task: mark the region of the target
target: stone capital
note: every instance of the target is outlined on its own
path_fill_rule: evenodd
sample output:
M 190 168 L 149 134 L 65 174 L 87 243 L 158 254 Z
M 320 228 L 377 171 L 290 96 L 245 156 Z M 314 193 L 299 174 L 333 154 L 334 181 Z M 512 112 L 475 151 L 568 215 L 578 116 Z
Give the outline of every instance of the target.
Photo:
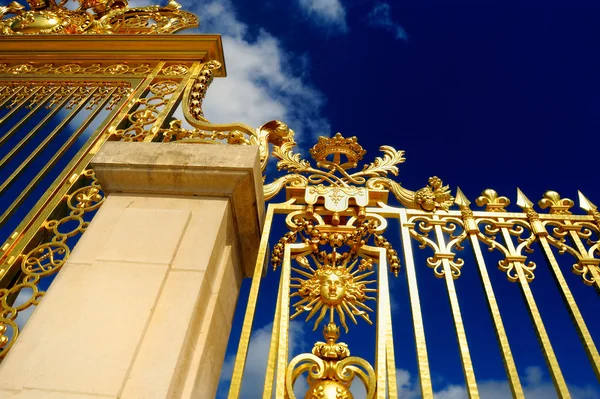
M 258 147 L 248 146 L 169 143 L 151 143 L 107 142 L 93 158 L 91 164 L 104 191 L 108 194 L 115 192 L 161 195 L 225 197 L 230 199 L 236 233 L 239 239 L 245 276 L 251 276 L 255 264 L 264 214 L 264 201 Z

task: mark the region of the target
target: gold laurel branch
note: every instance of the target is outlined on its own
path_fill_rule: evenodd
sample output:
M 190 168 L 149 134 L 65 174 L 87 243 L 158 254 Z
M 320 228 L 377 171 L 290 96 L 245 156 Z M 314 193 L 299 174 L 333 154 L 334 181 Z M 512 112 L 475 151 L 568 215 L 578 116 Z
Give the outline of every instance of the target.
M 362 171 L 350 175 L 354 178 L 361 176 L 371 176 L 369 177 L 386 176 L 389 172 L 396 176 L 398 175 L 398 168 L 396 165 L 405 161 L 404 155 L 404 151 L 400 150 L 401 151 L 396 150 L 392 147 L 388 146 L 381 146 L 379 150 L 384 153 L 383 157 L 376 157 L 374 162 L 364 166 Z

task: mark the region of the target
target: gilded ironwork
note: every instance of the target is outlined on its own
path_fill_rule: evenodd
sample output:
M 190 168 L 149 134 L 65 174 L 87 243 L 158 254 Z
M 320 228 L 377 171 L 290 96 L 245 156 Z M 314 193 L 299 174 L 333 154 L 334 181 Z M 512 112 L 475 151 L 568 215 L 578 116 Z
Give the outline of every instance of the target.
M 243 397 L 241 386 L 274 215 L 284 214 L 288 231 L 272 248 L 271 263 L 281 274 L 263 394 L 264 399 L 294 397 L 294 385 L 305 372 L 308 384 L 304 398 L 353 398 L 352 388 L 357 376 L 365 387 L 368 398 L 398 398 L 388 273 L 406 273 L 422 398 L 434 398 L 416 268 L 427 266 L 445 283 L 426 289 L 442 289 L 447 293 L 468 396 L 479 398 L 479 388 L 469 349 L 468 336 L 460 305 L 467 295 L 455 281 L 464 273 L 479 273 L 513 398 L 525 397 L 501 315 L 481 245 L 503 255 L 497 266 L 521 292 L 560 399 L 569 397 L 569 390 L 530 286 L 538 274 L 551 272 L 596 374 L 600 380 L 600 356 L 554 252 L 569 253 L 575 260 L 568 268 L 600 293 L 600 211 L 579 192 L 579 202 L 586 215 L 573 214 L 573 201 L 549 190 L 537 204 L 548 213 L 536 212 L 534 204 L 518 189 L 515 203 L 522 211 L 507 211 L 512 201 L 489 188 L 474 202 L 484 210 L 471 209 L 469 199 L 457 188 L 456 194 L 436 176 L 430 177 L 424 187 L 410 190 L 396 181 L 401 163 L 405 162 L 404 152 L 385 145 L 372 162 L 364 161 L 367 153 L 355 137 L 321 137 L 308 152 L 313 160 L 304 159 L 296 147 L 293 130 L 282 121 L 270 121 L 257 128 L 240 123 L 212 124 L 204 113 L 203 103 L 214 77 L 224 75 L 223 59 L 148 59 L 142 52 L 121 62 L 108 61 L 100 56 L 60 61 L 50 57 L 8 59 L 0 65 L 0 125 L 21 112 L 26 116 L 1 135 L 0 144 L 17 135 L 19 142 L 0 161 L 1 168 L 61 109 L 69 113 L 0 187 L 2 193 L 14 179 L 81 110 L 92 111 L 75 133 L 0 217 L 0 225 L 102 110 L 113 110 L 63 171 L 26 218 L 0 248 L 0 339 L 1 357 L 5 356 L 20 332 L 15 319 L 27 308 L 37 305 L 43 294 L 37 283 L 44 277 L 55 274 L 64 264 L 71 248 L 66 241 L 86 230 L 89 216 L 103 202 L 103 195 L 87 165 L 105 140 L 150 141 L 169 143 L 247 145 L 258 146 L 266 201 L 284 192 L 288 201 L 268 206 L 229 391 L 229 399 Z M 125 1 L 81 1 L 79 10 L 70 10 L 52 0 L 29 0 L 30 10 L 14 2 L 0 9 L 0 32 L 5 35 L 118 33 L 123 34 L 169 33 L 197 24 L 196 18 L 171 1 L 164 7 L 130 8 Z M 351 356 L 347 345 L 339 341 L 341 328 L 350 335 L 348 319 L 358 326 L 360 320 L 376 328 L 375 362 Z M 317 329 L 322 324 L 325 340 L 316 342 L 311 352 L 288 359 L 290 320 L 303 317 Z M 404 268 L 385 233 L 389 219 L 399 219 Z M 527 255 L 538 243 L 550 268 L 538 267 Z M 433 253 L 420 264 L 413 255 L 412 241 Z M 474 252 L 474 268 L 470 270 L 464 254 L 457 254 L 468 241 Z M 281 173 L 274 179 L 267 171 L 267 163 L 274 158 Z M 38 124 L 30 131 L 18 136 L 19 128 L 30 118 Z M 30 292 L 25 301 L 15 302 L 15 296 Z M 180 104 L 183 118 L 172 118 Z M 56 217 L 64 204 L 69 212 Z M 397 206 L 388 205 L 389 198 L 397 200 Z M 36 114 L 45 110 L 49 113 L 36 119 Z
M 0 75 L 12 75 L 16 76 L 25 75 L 70 75 L 79 76 L 102 75 L 108 76 L 133 75 L 144 76 L 152 71 L 151 65 L 147 63 L 70 63 L 66 64 L 60 63 L 14 63 L 10 64 L 4 63 L 0 65 Z
M 308 371 L 307 379 L 309 386 L 304 399 L 353 399 L 354 397 L 350 389 L 354 379 L 357 375 L 365 387 L 366 399 L 374 398 L 376 384 L 375 373 L 371 365 L 362 358 L 350 356 L 350 352 L 346 343 L 338 342 L 340 334 L 339 328 L 335 323 L 331 322 L 323 327 L 324 342 L 319 341 L 315 343 L 311 354 L 301 354 L 291 360 L 286 373 L 286 396 L 291 399 L 295 399 L 294 385 L 299 376 Z
M 68 214 L 59 219 L 48 220 L 43 227 L 49 238 L 25 253 L 20 260 L 20 267 L 22 274 L 20 282 L 9 288 L 0 289 L 0 359 L 5 357 L 14 344 L 19 334 L 20 330 L 16 321 L 19 314 L 32 307 L 37 306 L 45 293 L 38 286 L 42 278 L 58 273 L 68 258 L 71 250 L 68 240 L 72 237 L 82 234 L 89 225 L 86 215 L 98 209 L 104 200 L 104 195 L 92 170 L 87 170 L 79 177 L 80 183 L 75 185 L 75 189 L 64 197 L 63 203 L 69 210 Z M 18 304 L 15 300 L 19 296 Z
M 72 10 L 66 7 L 68 0 L 62 0 L 59 4 L 54 0 L 27 0 L 30 9 L 15 1 L 6 6 L 0 7 L 0 35 L 37 35 L 60 34 L 158 34 L 173 33 L 184 29 L 198 26 L 198 20 L 193 14 L 180 10 L 180 5 L 173 0 L 169 0 L 166 6 L 129 7 L 127 0 L 78 0 L 79 8 Z

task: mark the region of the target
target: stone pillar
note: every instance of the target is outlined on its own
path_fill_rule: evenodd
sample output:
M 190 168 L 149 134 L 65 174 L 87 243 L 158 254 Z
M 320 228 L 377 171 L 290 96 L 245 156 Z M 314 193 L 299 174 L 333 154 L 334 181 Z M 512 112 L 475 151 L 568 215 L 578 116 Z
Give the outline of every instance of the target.
M 92 166 L 108 196 L 9 354 L 0 366 L 0 397 L 17 399 L 81 399 L 104 398 L 134 399 L 175 398 L 213 398 L 217 387 L 242 277 L 251 275 L 257 252 L 264 209 L 257 147 L 242 146 L 108 142 L 92 161 Z

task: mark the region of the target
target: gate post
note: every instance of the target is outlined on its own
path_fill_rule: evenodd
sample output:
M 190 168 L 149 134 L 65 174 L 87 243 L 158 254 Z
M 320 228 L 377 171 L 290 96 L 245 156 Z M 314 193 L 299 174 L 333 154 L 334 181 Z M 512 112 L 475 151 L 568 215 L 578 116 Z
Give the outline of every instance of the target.
M 20 337 L 0 367 L 0 397 L 26 398 L 213 398 L 216 391 L 242 277 L 250 275 L 255 261 L 264 209 L 258 150 L 256 146 L 189 145 L 182 144 L 108 142 L 91 162 L 97 177 L 108 196 Z

